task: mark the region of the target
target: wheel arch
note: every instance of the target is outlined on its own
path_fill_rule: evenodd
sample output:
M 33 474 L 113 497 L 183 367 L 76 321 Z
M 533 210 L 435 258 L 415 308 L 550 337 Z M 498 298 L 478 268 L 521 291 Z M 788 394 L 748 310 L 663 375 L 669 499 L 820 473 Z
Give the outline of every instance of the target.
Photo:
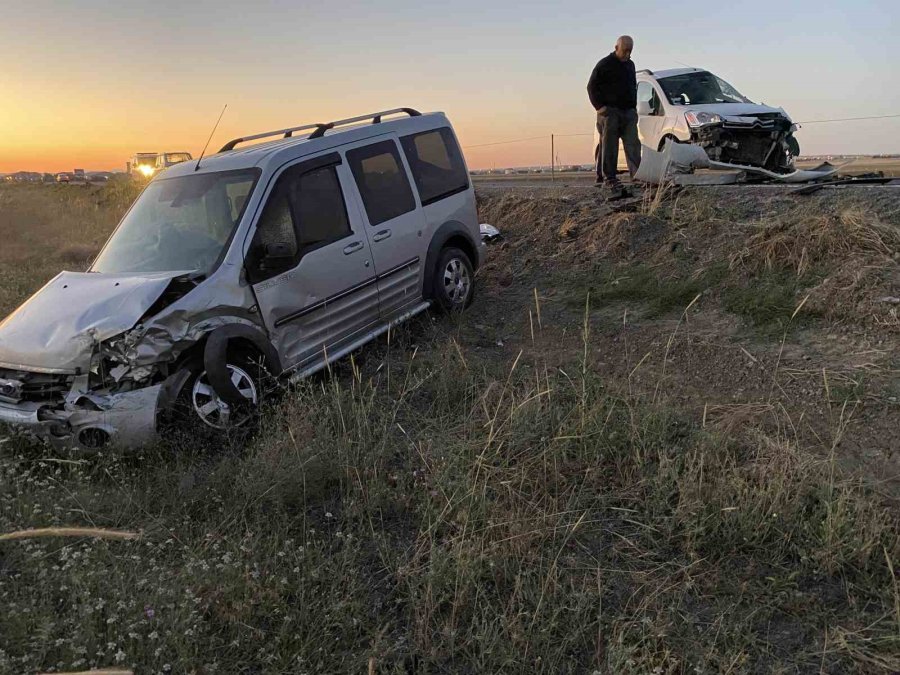
M 433 273 L 441 251 L 449 246 L 457 247 L 467 254 L 472 264 L 473 268 L 477 271 L 479 264 L 478 246 L 464 225 L 457 221 L 448 221 L 439 227 L 433 235 L 427 251 L 424 269 L 423 298 L 433 298 Z
M 231 404 L 243 402 L 243 397 L 232 382 L 227 366 L 227 356 L 229 348 L 242 348 L 254 350 L 263 357 L 266 368 L 274 375 L 280 374 L 282 370 L 278 353 L 265 334 L 257 329 L 245 324 L 230 324 L 216 329 L 207 335 L 202 354 L 204 367 L 211 386 L 222 399 Z

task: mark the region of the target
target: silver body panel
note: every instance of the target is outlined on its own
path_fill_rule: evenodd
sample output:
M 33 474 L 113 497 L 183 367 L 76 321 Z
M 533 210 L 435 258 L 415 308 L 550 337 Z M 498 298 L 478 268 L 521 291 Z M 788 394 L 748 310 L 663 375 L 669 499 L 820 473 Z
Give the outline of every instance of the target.
M 353 202 L 346 199 L 349 190 L 353 189 L 353 180 L 345 166 L 339 165 L 336 169 L 341 188 L 344 193 L 348 219 L 352 232 L 350 236 L 303 255 L 297 266 L 253 286 L 263 321 L 286 369 L 293 368 L 368 329 L 378 321 L 380 316 L 375 269 L 367 233 Z M 283 172 L 299 163 L 289 163 L 273 176 L 267 189 L 269 194 Z M 312 158 L 304 157 L 302 163 Z

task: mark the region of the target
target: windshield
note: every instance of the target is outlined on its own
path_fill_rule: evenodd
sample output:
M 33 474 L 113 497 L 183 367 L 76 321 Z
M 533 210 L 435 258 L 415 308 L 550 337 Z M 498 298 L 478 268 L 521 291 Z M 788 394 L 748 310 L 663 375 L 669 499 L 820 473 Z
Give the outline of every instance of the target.
M 658 81 L 670 103 L 674 105 L 691 105 L 733 103 L 753 103 L 729 84 L 711 73 L 703 71 L 662 78 Z
M 189 154 L 185 153 L 170 153 L 165 156 L 166 162 L 170 164 L 179 163 L 190 160 L 191 158 Z
M 157 156 L 153 155 L 151 156 L 139 156 L 134 159 L 132 163 L 136 166 L 143 165 L 155 165 Z
M 90 271 L 105 273 L 147 273 L 169 271 L 196 271 L 205 275 L 212 271 L 228 243 L 241 216 L 259 173 L 258 168 L 187 176 L 152 181 L 143 192 L 112 235 L 92 267 Z

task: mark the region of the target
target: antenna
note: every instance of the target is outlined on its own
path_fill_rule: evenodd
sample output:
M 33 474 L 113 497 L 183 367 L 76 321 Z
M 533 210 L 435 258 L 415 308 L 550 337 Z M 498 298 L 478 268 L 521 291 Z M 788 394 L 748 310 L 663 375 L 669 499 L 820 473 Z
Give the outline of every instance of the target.
M 212 137 L 215 132 L 222 117 L 227 107 L 226 103 L 222 111 L 219 116 L 201 153 L 194 170 L 196 172 L 200 167 L 200 163 L 210 142 Z

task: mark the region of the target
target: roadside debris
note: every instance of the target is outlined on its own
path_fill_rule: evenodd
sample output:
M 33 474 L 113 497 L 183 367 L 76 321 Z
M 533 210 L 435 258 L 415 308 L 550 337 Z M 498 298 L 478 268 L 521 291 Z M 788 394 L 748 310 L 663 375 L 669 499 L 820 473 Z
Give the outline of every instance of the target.
M 685 143 L 675 143 L 668 139 L 662 152 L 658 152 L 646 146 L 642 147 L 642 159 L 640 168 L 635 176 L 636 180 L 652 184 L 660 184 L 667 181 L 677 181 L 677 176 L 692 175 L 696 169 L 708 169 L 745 174 L 785 183 L 801 183 L 824 179 L 834 175 L 840 168 L 826 162 L 812 169 L 795 171 L 785 174 L 780 174 L 757 167 L 715 161 L 711 160 L 704 149 L 698 145 Z M 723 184 L 710 178 L 710 182 L 685 182 L 681 184 Z M 724 179 L 724 184 L 731 182 L 738 182 L 739 177 Z
M 490 224 L 481 223 L 480 226 L 480 232 L 482 240 L 487 243 L 494 241 L 502 236 L 499 230 Z
M 889 177 L 880 176 L 878 177 L 855 177 L 835 180 L 808 185 L 791 191 L 789 195 L 807 195 L 815 193 L 824 188 L 841 187 L 857 185 L 886 185 L 895 184 L 900 185 L 900 180 Z

